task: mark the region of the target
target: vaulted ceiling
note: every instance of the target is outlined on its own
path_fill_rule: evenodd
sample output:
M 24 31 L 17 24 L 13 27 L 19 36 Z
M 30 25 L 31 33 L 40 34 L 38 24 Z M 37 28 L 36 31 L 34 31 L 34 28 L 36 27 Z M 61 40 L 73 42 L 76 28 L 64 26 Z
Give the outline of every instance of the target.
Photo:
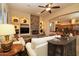
M 48 4 L 49 3 L 7 3 L 8 7 L 8 8 L 17 10 L 26 12 L 32 14 L 40 15 L 40 12 L 44 10 L 44 8 L 37 7 L 40 6 L 38 5 L 44 6 Z M 57 5 L 61 7 L 62 8 L 56 9 L 52 9 L 52 13 L 57 11 L 58 10 L 59 10 L 68 6 L 69 5 L 71 4 L 65 3 L 53 3 L 54 6 Z M 43 14 L 48 14 L 48 12 L 44 11 L 46 12 L 42 13 Z

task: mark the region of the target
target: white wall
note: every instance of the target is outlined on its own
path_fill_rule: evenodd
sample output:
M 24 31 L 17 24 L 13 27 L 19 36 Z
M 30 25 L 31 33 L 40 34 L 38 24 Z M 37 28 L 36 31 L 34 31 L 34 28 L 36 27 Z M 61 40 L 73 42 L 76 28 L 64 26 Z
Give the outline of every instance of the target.
M 46 22 L 44 28 L 44 29 L 46 33 L 46 35 L 49 35 L 50 33 L 49 28 L 48 24 L 49 26 L 49 20 L 53 19 L 52 20 L 54 19 L 52 18 L 65 14 L 70 13 L 74 11 L 79 11 L 79 4 L 74 4 L 70 5 L 63 9 L 61 9 L 56 12 L 46 16 L 44 16 L 41 18 L 45 21 L 43 22 Z
M 13 15 L 14 16 L 21 18 L 22 17 L 26 17 L 30 22 L 30 14 L 26 13 L 25 12 L 13 9 L 8 9 L 8 17 L 9 19 L 7 20 L 11 20 Z
M 40 17 L 43 22 L 43 30 L 44 30 L 46 35 L 48 36 L 49 30 L 50 30 L 49 27 L 49 21 L 41 16 L 42 17 Z

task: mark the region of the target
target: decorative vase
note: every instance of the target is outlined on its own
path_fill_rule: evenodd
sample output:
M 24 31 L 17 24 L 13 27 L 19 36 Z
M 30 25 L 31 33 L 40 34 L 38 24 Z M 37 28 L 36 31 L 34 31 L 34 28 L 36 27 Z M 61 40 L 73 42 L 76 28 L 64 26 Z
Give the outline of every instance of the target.
M 13 43 L 13 40 L 12 40 L 8 42 L 5 41 L 1 43 L 1 49 L 2 47 L 3 52 L 7 52 L 11 50 L 11 47 Z

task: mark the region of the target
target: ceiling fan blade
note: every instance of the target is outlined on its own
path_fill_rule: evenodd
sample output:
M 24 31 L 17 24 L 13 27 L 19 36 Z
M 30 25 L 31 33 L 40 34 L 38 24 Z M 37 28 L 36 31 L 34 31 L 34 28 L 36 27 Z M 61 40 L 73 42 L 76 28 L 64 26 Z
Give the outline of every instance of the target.
M 60 6 L 52 6 L 54 7 L 50 7 L 53 8 L 60 8 Z
M 39 6 L 37 7 L 46 8 L 45 6 L 44 6 Z
M 46 10 L 44 10 L 40 13 L 42 13 Z
M 51 14 L 51 10 L 47 11 Z

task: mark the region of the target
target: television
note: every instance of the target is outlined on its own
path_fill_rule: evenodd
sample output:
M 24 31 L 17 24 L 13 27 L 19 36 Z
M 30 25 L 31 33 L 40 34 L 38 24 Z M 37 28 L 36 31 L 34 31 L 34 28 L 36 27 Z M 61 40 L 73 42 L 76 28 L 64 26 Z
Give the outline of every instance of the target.
M 29 33 L 29 27 L 22 27 L 21 26 L 20 31 L 21 34 L 25 34 Z

